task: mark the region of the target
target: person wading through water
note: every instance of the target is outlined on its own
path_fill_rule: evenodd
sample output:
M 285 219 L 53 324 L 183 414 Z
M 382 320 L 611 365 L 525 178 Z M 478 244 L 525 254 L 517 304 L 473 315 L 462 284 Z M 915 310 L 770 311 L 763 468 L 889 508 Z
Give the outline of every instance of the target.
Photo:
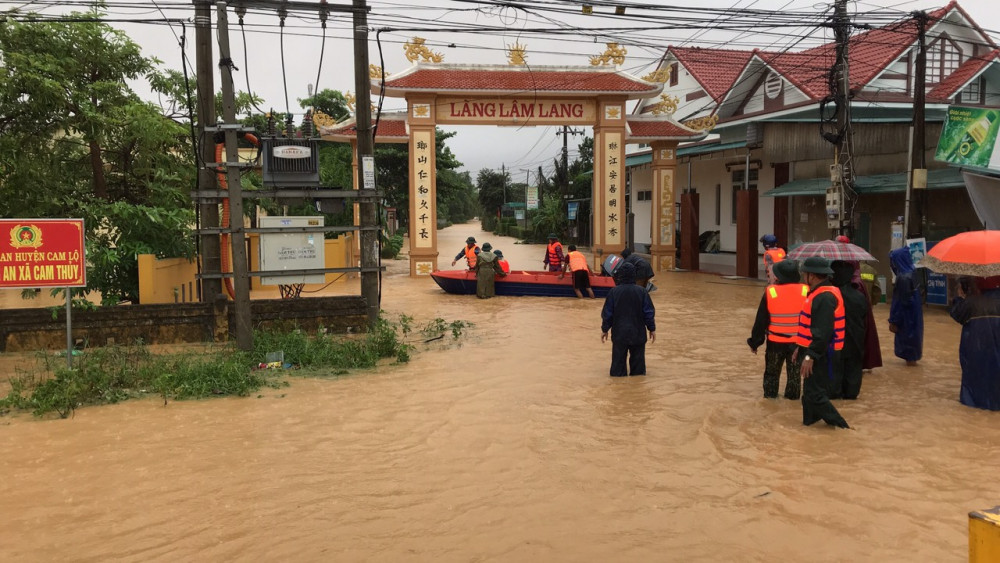
M 757 349 L 764 343 L 766 334 L 765 368 L 763 379 L 763 392 L 765 398 L 777 398 L 779 389 L 782 366 L 787 371 L 784 398 L 798 400 L 801 392 L 800 379 L 800 362 L 791 360 L 797 348 L 795 343 L 799 325 L 799 316 L 809 291 L 809 287 L 799 282 L 798 262 L 794 260 L 783 260 L 775 265 L 773 270 L 776 277 L 776 284 L 767 285 L 759 306 L 751 335 L 746 341 L 753 353 L 757 355 Z
M 471 236 L 466 239 L 466 245 L 455 257 L 451 264 L 454 267 L 457 261 L 463 258 L 467 259 L 468 269 L 470 270 L 474 270 L 478 254 L 480 253 L 480 249 L 476 244 L 476 239 Z
M 492 250 L 492 245 L 488 242 L 483 244 L 482 250 L 478 256 L 475 267 L 477 285 L 476 296 L 482 299 L 489 298 L 495 296 L 495 282 L 496 276 L 504 277 L 507 275 L 502 269 L 498 260 Z
M 801 359 L 800 373 L 804 379 L 802 393 L 803 424 L 808 426 L 823 419 L 827 424 L 841 428 L 849 428 L 848 424 L 829 400 L 827 391 L 833 367 L 834 354 L 843 349 L 845 320 L 843 300 L 838 289 L 831 284 L 829 277 L 833 272 L 827 259 L 813 256 L 805 259 L 801 268 L 805 281 L 811 289 L 799 317 L 799 330 L 795 341 L 800 347 L 795 353 L 792 360 Z

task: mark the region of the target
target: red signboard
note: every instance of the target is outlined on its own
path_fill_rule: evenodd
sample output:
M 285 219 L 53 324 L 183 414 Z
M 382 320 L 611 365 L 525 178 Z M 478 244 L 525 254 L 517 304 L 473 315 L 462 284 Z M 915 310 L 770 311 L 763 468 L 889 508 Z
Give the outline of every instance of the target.
M 0 288 L 81 287 L 86 287 L 86 274 L 84 250 L 84 224 L 82 219 L 0 219 Z

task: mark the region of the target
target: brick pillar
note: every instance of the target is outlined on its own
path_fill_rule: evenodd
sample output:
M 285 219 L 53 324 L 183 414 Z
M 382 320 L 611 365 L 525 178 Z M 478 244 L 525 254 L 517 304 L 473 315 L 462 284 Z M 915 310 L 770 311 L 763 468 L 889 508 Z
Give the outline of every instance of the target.
M 758 229 L 758 190 L 738 190 L 737 195 L 737 254 L 736 267 L 738 276 L 754 278 L 758 277 L 758 256 L 757 249 L 759 240 Z
M 698 192 L 682 192 L 681 199 L 682 218 L 681 227 L 681 268 L 688 270 L 696 270 L 700 269 L 699 220 L 700 201 Z

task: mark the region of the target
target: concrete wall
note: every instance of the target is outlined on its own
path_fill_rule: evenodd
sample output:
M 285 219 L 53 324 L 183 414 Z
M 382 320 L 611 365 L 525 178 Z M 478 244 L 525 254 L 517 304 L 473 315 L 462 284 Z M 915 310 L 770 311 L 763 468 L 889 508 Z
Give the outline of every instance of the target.
M 114 343 L 129 343 L 139 339 L 148 344 L 162 344 L 204 342 L 223 342 L 229 340 L 234 321 L 230 302 L 221 299 L 216 304 L 190 303 L 122 306 L 101 308 L 93 311 L 72 311 L 72 336 L 75 341 L 81 340 L 90 346 L 102 346 Z M 251 314 L 253 327 L 285 329 L 294 326 L 310 331 L 323 327 L 336 333 L 357 332 L 367 327 L 367 308 L 365 299 L 359 295 L 279 300 L 251 300 Z M 59 309 L 55 317 L 46 309 L 11 309 L 0 316 L 0 352 L 52 349 L 65 349 L 66 339 L 65 309 Z
M 158 259 L 152 255 L 139 255 L 140 303 L 147 304 L 178 303 L 198 301 L 196 276 L 197 272 L 197 263 L 182 258 Z M 351 256 L 351 246 L 349 237 L 343 236 L 336 239 L 324 239 L 325 268 L 343 268 L 350 266 Z M 249 260 L 251 270 L 259 270 L 259 233 L 252 233 L 248 235 L 249 243 Z M 323 284 L 306 284 L 303 290 L 308 291 L 320 289 L 326 284 L 346 281 L 347 275 L 327 273 Z M 260 277 L 251 277 L 251 289 L 261 289 Z

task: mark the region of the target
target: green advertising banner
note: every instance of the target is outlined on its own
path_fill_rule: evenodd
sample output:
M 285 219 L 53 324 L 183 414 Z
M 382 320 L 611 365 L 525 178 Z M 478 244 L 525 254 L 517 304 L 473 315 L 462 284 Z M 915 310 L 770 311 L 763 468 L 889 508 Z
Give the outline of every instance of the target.
M 975 108 L 954 106 L 949 108 L 939 141 L 935 156 L 935 160 L 961 165 L 975 166 L 1000 170 L 1000 146 L 996 142 L 1000 125 L 1000 109 Z

